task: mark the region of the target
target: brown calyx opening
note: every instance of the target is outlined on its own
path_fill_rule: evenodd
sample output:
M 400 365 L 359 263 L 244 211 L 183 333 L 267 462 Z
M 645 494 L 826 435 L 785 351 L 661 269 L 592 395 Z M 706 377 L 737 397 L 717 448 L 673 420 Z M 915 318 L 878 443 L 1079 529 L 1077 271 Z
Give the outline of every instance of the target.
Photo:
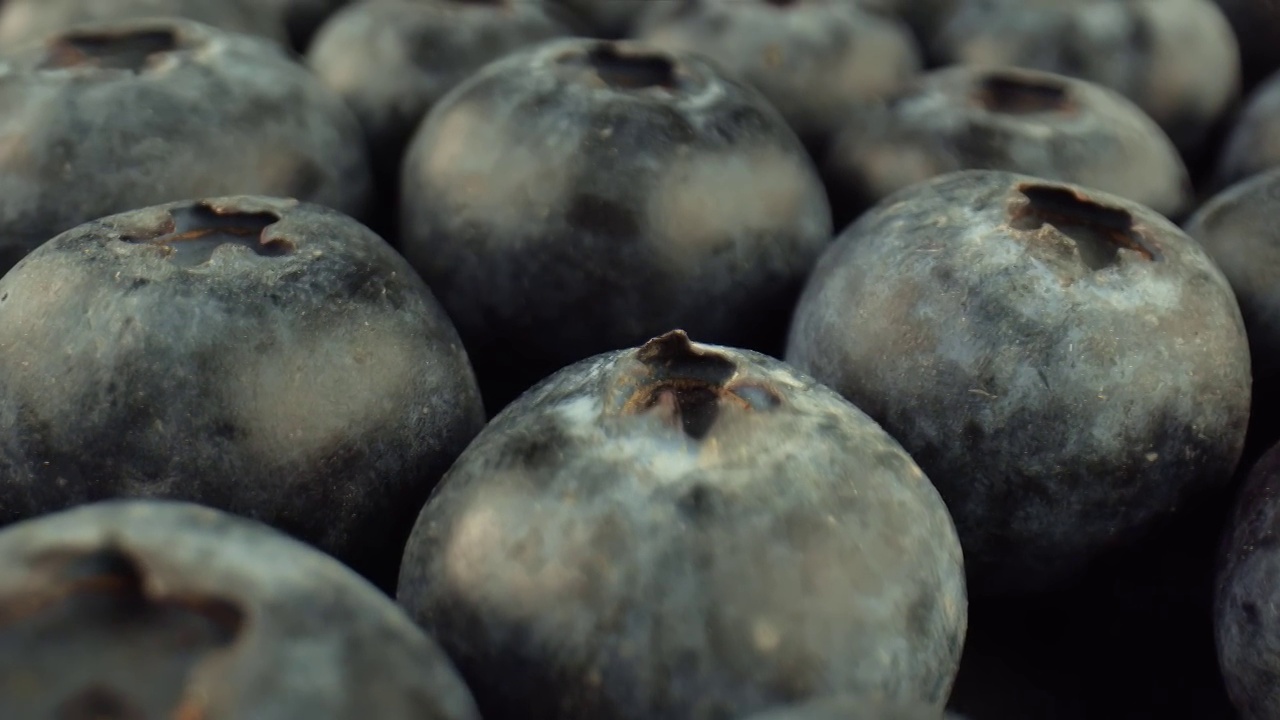
M 51 41 L 48 55 L 39 68 L 45 69 L 57 69 L 84 66 L 140 72 L 154 55 L 174 51 L 179 45 L 177 35 L 171 30 L 142 30 L 134 32 L 106 33 L 100 32 L 68 33 Z
M 650 88 L 675 89 L 678 84 L 675 62 L 668 56 L 657 53 L 623 52 L 614 44 L 600 43 L 587 52 L 586 61 L 596 76 L 611 88 L 622 90 L 636 90 Z
M 243 629 L 246 616 L 236 604 L 220 598 L 156 597 L 148 587 L 146 568 L 124 549 L 108 546 L 92 552 L 59 552 L 45 556 L 34 572 L 47 571 L 46 583 L 24 595 L 0 599 L 0 677 L 23 677 L 26 684 L 39 692 L 7 693 L 0 700 L 0 713 L 5 717 L 44 717 L 65 720 L 126 720 L 176 717 L 195 700 L 184 697 L 189 675 L 205 656 L 233 644 Z
M 281 219 L 277 214 L 269 212 L 260 213 L 227 211 L 202 203 L 171 210 L 172 225 L 165 234 L 147 238 L 125 238 L 129 241 L 165 247 L 167 259 L 186 268 L 206 263 L 218 247 L 229 244 L 247 247 L 257 255 L 265 257 L 280 257 L 295 251 L 293 243 L 281 238 L 263 238 L 263 232 Z
M 980 105 L 991 112 L 1014 115 L 1040 113 L 1063 112 L 1071 106 L 1067 85 L 1052 79 L 1009 74 L 989 74 L 976 83 L 975 98 Z
M 1074 243 L 1083 262 L 1093 271 L 1118 263 L 1118 251 L 1122 248 L 1136 252 L 1144 261 L 1160 260 L 1158 250 L 1135 228 L 1132 215 L 1124 209 L 1106 206 L 1069 188 L 1046 185 L 1024 184 L 1016 188 L 1027 199 L 1014 210 L 1009 224 L 1015 229 L 1033 231 L 1049 225 Z
M 733 360 L 712 350 L 695 347 L 683 330 L 675 330 L 653 339 L 637 350 L 636 359 L 646 368 L 644 376 L 625 404 L 624 414 L 655 414 L 673 427 L 677 427 L 693 440 L 701 440 L 709 434 L 724 411 L 759 412 L 768 411 L 781 405 L 782 399 L 777 391 L 763 383 L 738 380 L 739 368 Z

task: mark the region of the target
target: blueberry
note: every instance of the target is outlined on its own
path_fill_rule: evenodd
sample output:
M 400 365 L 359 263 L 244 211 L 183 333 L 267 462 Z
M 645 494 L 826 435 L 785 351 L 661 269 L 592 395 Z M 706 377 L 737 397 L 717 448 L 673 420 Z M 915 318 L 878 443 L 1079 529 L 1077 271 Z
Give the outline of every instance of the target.
M 627 37 L 638 17 L 653 4 L 653 0 L 547 0 L 570 12 L 580 20 L 591 35 L 601 38 L 617 39 Z
M 367 0 L 348 6 L 327 21 L 308 52 L 307 63 L 326 85 L 343 97 L 359 117 L 372 153 L 376 176 L 386 192 L 395 193 L 402 158 L 406 145 L 425 114 L 445 93 L 481 67 L 520 48 L 570 33 L 542 4 L 514 0 Z
M 1241 492 L 1223 540 L 1214 607 L 1215 634 L 1219 661 L 1231 700 L 1245 720 L 1266 720 L 1280 716 L 1280 658 L 1274 650 L 1280 643 L 1280 444 L 1264 455 L 1251 471 Z
M 1275 225 L 1275 216 L 1280 207 L 1280 167 L 1245 180 L 1218 194 L 1202 206 L 1187 223 L 1186 232 L 1200 243 L 1230 283 L 1239 304 L 1252 352 L 1252 372 L 1256 392 L 1266 388 L 1269 394 L 1280 390 L 1280 297 L 1274 279 L 1280 276 L 1280 228 Z
M 1187 155 L 1198 155 L 1210 129 L 1234 103 L 1240 89 L 1240 61 L 1237 41 L 1222 11 L 1209 0 L 967 0 L 941 29 L 934 41 L 935 54 L 945 62 L 993 66 L 1019 66 L 1054 72 L 1094 82 L 1126 96 L 1151 116 Z
M 420 720 L 479 720 L 472 697 L 443 653 L 385 596 L 330 558 L 254 522 L 191 504 L 157 501 L 104 502 L 24 522 L 0 531 L 0 678 L 5 678 L 0 714 L 4 718 L 140 719 L 254 718 L 258 720 Z
M 1251 176 L 1280 165 L 1280 72 L 1277 72 L 1255 89 L 1236 118 L 1222 148 L 1217 164 L 1213 187 L 1220 190 Z
M 484 424 L 478 389 L 455 330 L 425 285 L 385 242 L 356 222 L 329 209 L 285 200 L 239 197 L 164 205 L 114 216 L 75 228 L 43 244 L 0 281 L 0 521 L 9 522 L 80 503 L 115 497 L 160 497 L 194 501 L 262 520 L 317 545 L 384 585 L 393 585 L 400 549 L 430 488 Z
M 847 0 L 706 0 L 694 3 L 657 4 L 643 19 L 638 37 L 651 45 L 675 52 L 700 52 L 729 72 L 762 92 L 810 147 L 821 148 L 850 109 L 867 100 L 883 97 L 902 88 L 921 68 L 920 54 L 909 28 L 896 19 L 876 15 Z
M 180 19 L 146 19 L 106 24 L 65 33 L 0 62 L 0 192 L 0 272 L 51 236 L 93 219 L 159 203 L 242 193 L 294 197 L 360 216 L 370 193 L 370 173 L 358 123 L 349 109 L 276 44 Z
M 680 325 L 712 342 L 780 351 L 790 310 L 808 271 L 832 236 L 830 211 L 820 179 L 794 133 L 760 94 L 720 75 L 701 57 L 670 54 L 636 44 L 570 39 L 547 43 L 493 63 L 451 92 L 430 113 L 409 147 L 403 179 L 401 239 L 403 251 L 440 297 L 469 349 L 491 411 L 560 367 L 604 351 L 632 346 Z
M 1141 110 L 1115 92 L 1094 84 L 1050 73 L 1020 69 L 958 66 L 927 73 L 910 89 L 884 103 L 849 116 L 827 156 L 824 169 L 830 183 L 833 201 L 847 219 L 897 190 L 940 174 L 967 169 L 1002 170 L 1084 185 L 1132 199 L 1166 215 L 1176 215 L 1187 209 L 1192 197 L 1188 171 L 1171 141 Z
M 230 31 L 258 35 L 284 43 L 287 36 L 285 27 L 279 20 L 261 9 L 259 0 L 4 0 L 0 5 L 0 47 L 11 50 L 36 40 L 61 33 L 78 25 L 155 17 L 175 17 L 186 18 Z
M 1251 380 L 1248 347 L 1239 310 L 1227 281 L 1198 244 L 1157 213 L 1120 197 L 1076 186 L 996 171 L 967 171 L 943 176 L 893 195 L 848 228 L 820 261 L 799 302 L 785 358 L 858 405 L 902 443 L 938 487 L 956 521 L 974 594 L 1038 590 L 1065 580 L 1110 548 L 1138 536 L 1201 491 L 1225 485 L 1239 459 L 1249 412 Z
M 967 619 L 962 560 L 952 524 L 935 489 L 895 441 L 841 397 L 777 360 L 752 352 L 694 343 L 675 330 L 634 349 L 603 354 L 562 370 L 498 414 L 454 465 L 418 518 L 402 566 L 397 599 L 439 640 L 470 684 L 486 718 L 729 718 L 825 694 L 866 693 L 942 708 L 956 671 Z

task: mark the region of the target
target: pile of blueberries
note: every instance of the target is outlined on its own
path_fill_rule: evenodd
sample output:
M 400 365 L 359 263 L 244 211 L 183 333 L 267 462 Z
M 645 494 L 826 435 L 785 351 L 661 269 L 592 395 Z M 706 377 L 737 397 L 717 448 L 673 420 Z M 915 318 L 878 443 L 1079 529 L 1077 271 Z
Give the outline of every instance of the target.
M 0 0 L 0 719 L 7 720 L 1130 720 L 1280 720 L 1280 3 L 1241 0 Z

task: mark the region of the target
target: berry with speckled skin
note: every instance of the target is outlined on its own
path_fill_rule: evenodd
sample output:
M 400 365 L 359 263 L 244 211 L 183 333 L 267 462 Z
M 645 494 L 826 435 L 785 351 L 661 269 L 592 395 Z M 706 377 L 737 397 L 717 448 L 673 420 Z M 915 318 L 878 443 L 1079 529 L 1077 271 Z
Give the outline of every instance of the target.
M 1245 720 L 1270 720 L 1280 715 L 1280 687 L 1275 680 L 1280 674 L 1280 659 L 1273 649 L 1280 643 L 1280 541 L 1280 445 L 1276 445 L 1264 455 L 1252 469 L 1243 487 L 1224 534 L 1215 595 L 1214 620 L 1219 662 L 1232 701 Z
M 997 171 L 967 171 L 943 176 L 893 195 L 848 228 L 818 263 L 797 308 L 785 358 L 857 404 L 902 443 L 938 487 L 956 521 L 975 595 L 1043 589 L 1073 576 L 1107 549 L 1137 536 L 1202 491 L 1225 486 L 1241 454 L 1250 406 L 1250 357 L 1242 319 L 1228 282 L 1199 245 L 1162 216 L 1129 200 L 1076 186 Z
M 1275 281 L 1280 275 L 1280 229 L 1274 221 L 1280 209 L 1280 167 L 1246 179 L 1223 191 L 1206 202 L 1186 223 L 1186 232 L 1200 243 L 1230 283 L 1239 304 L 1252 351 L 1252 369 L 1256 390 L 1275 391 L 1280 380 L 1280 298 Z
M 0 47 L 10 51 L 68 30 L 78 25 L 93 24 L 143 18 L 172 17 L 189 19 L 228 31 L 253 34 L 284 43 L 287 38 L 286 28 L 279 19 L 263 9 L 260 0 L 6 0 L 0 6 Z
M 1219 8 L 1208 0 L 970 0 L 962 4 L 933 40 L 934 53 L 944 62 L 991 66 L 1018 66 L 1063 74 L 1097 83 L 1127 97 L 1154 119 L 1188 157 L 1201 153 L 1207 133 L 1230 108 L 1240 92 L 1240 59 L 1235 35 Z
M 1255 89 L 1238 115 L 1221 149 L 1212 186 L 1220 190 L 1267 170 L 1280 166 L 1280 72 L 1276 72 Z
M 850 114 L 825 158 L 824 171 L 841 218 L 847 220 L 893 192 L 943 173 L 969 169 L 1002 170 L 1079 184 L 1127 197 L 1173 217 L 1188 209 L 1193 194 L 1188 171 L 1172 142 L 1144 112 L 1115 92 L 1094 84 L 1050 73 L 1020 69 L 958 66 L 930 72 L 890 101 Z
M 820 178 L 793 131 L 759 92 L 725 77 L 701 56 L 672 54 L 639 43 L 570 39 L 547 42 L 489 64 L 434 106 L 409 146 L 402 178 L 400 247 L 448 309 L 472 357 L 490 410 L 497 411 L 520 392 L 569 363 L 609 350 L 631 347 L 673 327 L 683 327 L 708 341 L 780 353 L 791 308 L 803 281 L 832 234 L 830 209 Z
M 197 505 L 158 501 L 121 501 L 96 504 L 27 521 L 0 531 L 0 675 L 12 683 L 0 696 L 0 716 L 7 718 L 172 718 L 288 720 L 479 720 L 472 697 L 444 654 L 395 604 L 338 562 L 263 525 Z
M 727 71 L 763 93 L 810 148 L 822 148 L 852 108 L 899 90 L 921 70 L 922 61 L 914 37 L 905 25 L 893 18 L 876 15 L 847 0 L 705 0 L 697 3 L 656 4 L 642 19 L 636 36 L 646 43 L 675 52 L 697 52 L 709 57 Z
M 68 32 L 0 61 L 0 138 L 5 138 L 0 156 L 0 272 L 47 239 L 85 222 L 111 214 L 183 199 L 239 194 L 293 197 L 361 216 L 370 197 L 371 175 L 358 121 L 344 103 L 274 43 L 181 19 L 120 21 Z
M 484 65 L 525 46 L 571 34 L 569 30 L 540 3 L 523 0 L 368 0 L 345 7 L 325 24 L 307 53 L 307 63 L 325 84 L 346 100 L 362 123 L 382 192 L 397 193 L 401 161 L 408 141 L 426 113 L 443 95 Z
M 407 546 L 397 598 L 456 661 L 486 717 L 640 720 L 735 717 L 828 694 L 871 694 L 941 710 L 953 682 L 965 633 L 967 605 L 959 543 L 938 493 L 898 443 L 848 402 L 785 364 L 757 353 L 695 343 L 676 330 L 636 348 L 593 357 L 556 373 L 498 415 L 455 464 L 423 510 Z
M 85 224 L 48 241 L 0 280 L 0 522 L 9 522 L 83 503 L 113 497 L 159 497 L 194 501 L 259 519 L 318 546 L 385 586 L 394 585 L 399 550 L 431 488 L 484 423 L 478 388 L 456 332 L 429 290 L 390 246 L 366 228 L 333 210 L 289 200 L 239 197 L 155 206 Z

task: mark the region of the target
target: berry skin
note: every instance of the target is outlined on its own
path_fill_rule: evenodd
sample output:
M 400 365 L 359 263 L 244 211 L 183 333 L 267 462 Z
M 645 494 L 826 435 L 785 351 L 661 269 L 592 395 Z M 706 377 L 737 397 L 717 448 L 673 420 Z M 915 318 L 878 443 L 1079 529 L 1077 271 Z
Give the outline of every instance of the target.
M 600 355 L 561 370 L 501 412 L 458 460 L 423 510 L 407 547 L 396 599 L 441 643 L 468 682 L 485 717 L 636 720 L 733 718 L 830 694 L 867 694 L 941 710 L 953 681 L 965 632 L 967 607 L 959 545 L 944 507 L 932 485 L 891 437 L 836 394 L 777 360 L 751 352 L 691 342 L 675 330 L 637 348 Z
M 633 346 L 677 326 L 712 342 L 780 352 L 790 311 L 805 276 L 831 237 L 831 215 L 821 181 L 794 132 L 758 92 L 722 76 L 700 57 L 671 54 L 637 43 L 568 39 L 543 44 L 490 64 L 436 104 L 410 144 L 401 181 L 401 250 L 442 300 L 473 358 L 489 410 L 495 411 L 542 378 L 572 362 L 609 350 Z
M 521 48 L 568 34 L 569 30 L 536 1 L 516 0 L 368 0 L 351 4 L 327 21 L 307 53 L 307 63 L 313 72 L 352 107 L 363 126 L 378 180 L 384 192 L 395 193 L 404 149 L 426 113 L 449 90 L 488 63 Z
M 1130 99 L 1160 125 L 1187 157 L 1202 154 L 1209 130 L 1230 110 L 1240 91 L 1240 61 L 1237 43 L 1229 23 L 1217 6 L 1208 0 L 972 0 L 962 4 L 935 38 L 934 51 L 944 62 L 986 66 L 1017 66 L 1058 73 L 1097 83 Z
M 166 17 L 188 19 L 232 32 L 252 34 L 284 43 L 287 35 L 285 25 L 261 7 L 261 0 L 5 0 L 0 5 L 0 46 L 10 52 L 33 41 L 62 33 L 81 25 L 116 23 L 126 20 Z
M 1280 689 L 1275 680 L 1280 673 L 1280 660 L 1274 650 L 1280 639 L 1280 542 L 1280 445 L 1276 445 L 1265 454 L 1252 469 L 1242 489 L 1224 534 L 1216 584 L 1214 623 L 1219 662 L 1230 698 L 1244 720 L 1268 720 L 1280 715 Z
M 197 502 L 261 520 L 320 547 L 386 587 L 394 583 L 399 550 L 432 486 L 484 424 L 477 386 L 456 332 L 430 292 L 395 251 L 369 230 L 333 210 L 288 200 L 238 197 L 157 206 L 90 222 L 48 241 L 0 280 L 0 519 L 7 523 L 98 499 L 153 496 Z
M 0 675 L 8 685 L 0 697 L 0 715 L 5 718 L 267 720 L 479 720 L 472 697 L 443 653 L 390 600 L 333 559 L 257 523 L 192 504 L 161 501 L 115 501 L 95 504 L 26 521 L 0 531 Z
M 70 31 L 0 62 L 0 152 L 0 272 L 52 236 L 106 215 L 178 200 L 239 194 L 291 197 L 320 204 L 360 217 L 369 201 L 371 178 L 359 125 L 349 109 L 273 42 L 225 32 L 189 20 L 171 19 L 121 21 Z
M 873 14 L 848 0 L 705 0 L 693 3 L 658 4 L 644 17 L 638 37 L 646 43 L 675 52 L 698 52 L 710 58 L 731 74 L 762 92 L 810 148 L 822 148 L 852 108 L 902 89 L 921 69 L 922 60 L 913 35 L 901 21 Z
M 1216 195 L 1198 209 L 1185 225 L 1186 233 L 1197 240 L 1229 281 L 1239 304 L 1252 351 L 1252 372 L 1256 390 L 1277 391 L 1280 378 L 1280 298 L 1275 291 L 1275 278 L 1280 277 L 1280 230 L 1274 219 L 1280 207 L 1280 167 L 1244 180 Z
M 1221 149 L 1212 186 L 1221 190 L 1259 173 L 1280 166 L 1280 71 L 1261 83 L 1248 98 L 1238 115 Z
M 1077 186 L 992 170 L 951 173 L 893 195 L 848 228 L 819 262 L 796 309 L 786 359 L 862 408 L 902 444 L 938 487 L 956 522 L 974 595 L 1036 591 L 1064 583 L 1109 549 L 1137 537 L 1202 491 L 1223 488 L 1240 458 L 1250 406 L 1251 362 L 1241 316 L 1228 282 L 1199 245 L 1160 215 L 1129 200 Z
M 827 155 L 824 170 L 841 219 L 848 220 L 895 191 L 944 173 L 970 169 L 1002 170 L 1073 183 L 1124 196 L 1169 216 L 1177 216 L 1188 209 L 1193 196 L 1188 171 L 1172 142 L 1140 109 L 1113 91 L 1094 84 L 1050 73 L 1020 69 L 956 66 L 931 72 L 888 102 L 850 114 Z

